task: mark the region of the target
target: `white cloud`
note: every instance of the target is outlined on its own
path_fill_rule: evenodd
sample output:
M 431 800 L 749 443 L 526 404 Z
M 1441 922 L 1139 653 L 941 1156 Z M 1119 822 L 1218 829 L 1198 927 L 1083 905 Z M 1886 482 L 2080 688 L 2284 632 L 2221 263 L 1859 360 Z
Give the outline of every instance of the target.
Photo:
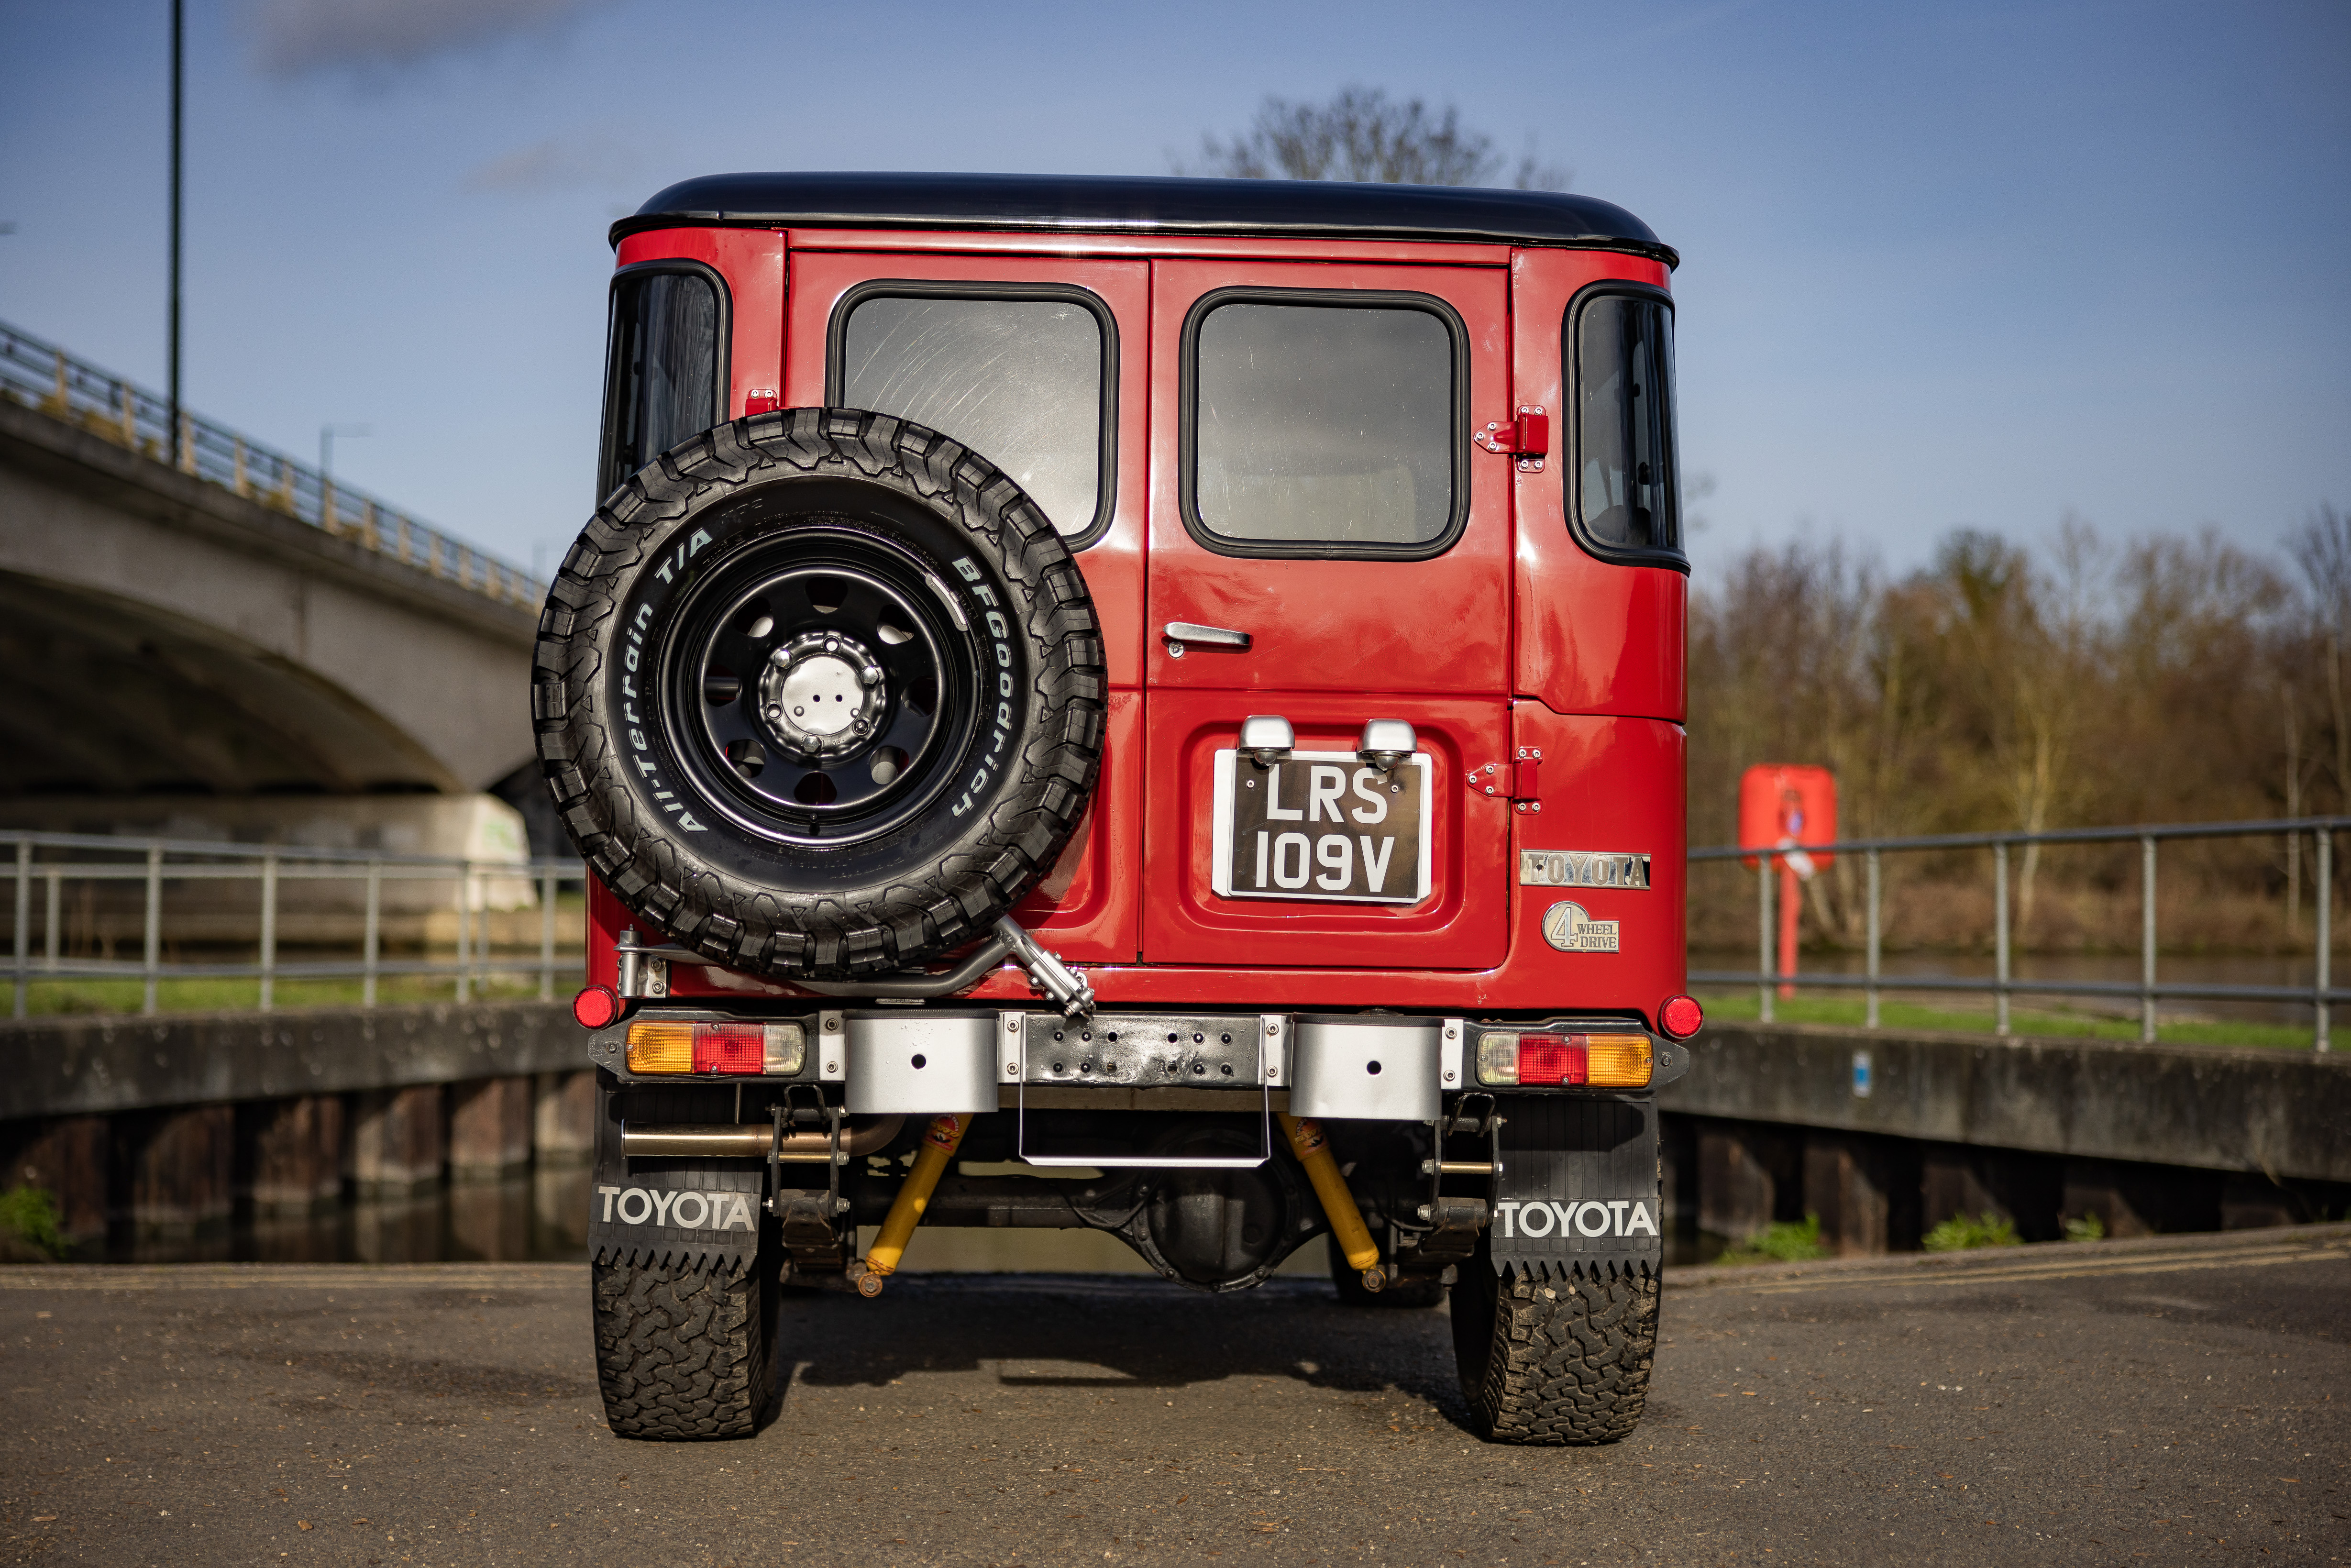
M 611 0 L 248 0 L 243 17 L 262 69 L 273 75 L 294 76 L 342 69 L 369 74 L 421 64 L 436 57 L 486 47 L 518 36 L 555 34 L 582 14 Z
M 634 149 L 608 136 L 574 134 L 549 138 L 489 161 L 470 172 L 464 183 L 470 190 L 525 195 L 580 185 L 610 190 L 639 183 L 642 160 Z

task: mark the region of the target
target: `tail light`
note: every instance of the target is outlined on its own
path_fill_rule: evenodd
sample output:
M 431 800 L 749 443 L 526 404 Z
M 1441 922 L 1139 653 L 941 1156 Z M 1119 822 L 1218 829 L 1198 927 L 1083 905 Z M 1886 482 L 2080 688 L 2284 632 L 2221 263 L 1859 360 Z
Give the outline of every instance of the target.
M 618 1020 L 624 1006 L 618 993 L 609 987 L 589 986 L 578 993 L 573 1003 L 574 1019 L 584 1028 L 591 1030 L 602 1029 Z
M 1659 1008 L 1658 1019 L 1660 1030 L 1676 1040 L 1690 1039 L 1703 1027 L 1704 1016 L 1702 1008 L 1696 998 L 1686 995 L 1678 995 L 1669 998 Z
M 805 1064 L 805 1030 L 799 1023 L 735 1023 L 641 1020 L 628 1027 L 627 1064 L 631 1072 L 642 1074 L 685 1073 L 749 1075 L 797 1075 Z
M 1478 1082 L 1489 1085 L 1546 1086 L 1583 1086 L 1598 1088 L 1645 1088 L 1652 1074 L 1652 1043 L 1646 1034 L 1590 1034 L 1487 1032 L 1480 1035 L 1477 1061 Z

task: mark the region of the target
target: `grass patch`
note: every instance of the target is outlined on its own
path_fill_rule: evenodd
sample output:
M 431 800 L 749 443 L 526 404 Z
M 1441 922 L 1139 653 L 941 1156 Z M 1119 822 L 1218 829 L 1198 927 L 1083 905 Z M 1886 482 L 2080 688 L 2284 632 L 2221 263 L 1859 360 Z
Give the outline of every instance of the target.
M 1750 1264 L 1771 1262 L 1798 1262 L 1826 1258 L 1832 1254 L 1821 1239 L 1818 1214 L 1808 1213 L 1802 1222 L 1777 1222 L 1742 1245 L 1727 1249 L 1715 1261 L 1726 1264 Z
M 2064 1235 L 2068 1241 L 2082 1242 L 2104 1239 L 2105 1232 L 2102 1219 L 2096 1214 L 2093 1213 L 2074 1218 L 2068 1218 L 2063 1220 Z
M 27 1016 L 138 1014 L 142 1010 L 143 983 L 137 979 L 73 977 L 51 979 L 35 977 L 26 984 Z M 157 1011 L 170 1013 L 250 1010 L 258 1006 L 259 981 L 249 978 L 164 978 L 157 983 Z M 279 1008 L 359 1006 L 363 998 L 363 980 L 351 978 L 277 980 L 273 1004 Z M 453 1000 L 455 993 L 454 979 L 446 977 L 385 976 L 379 978 L 377 996 L 380 1006 Z M 478 978 L 470 988 L 471 1000 L 529 999 L 538 996 L 537 976 L 507 975 Z M 576 969 L 557 974 L 556 995 L 559 1000 L 577 986 Z
M 0 1193 L 0 1251 L 29 1252 L 51 1260 L 63 1260 L 72 1245 L 61 1230 L 56 1197 L 44 1188 L 20 1184 Z
M 2313 1039 L 2310 1028 L 2204 1019 L 2166 1022 L 2158 1019 L 2159 1042 L 2310 1050 Z M 2055 1009 L 2030 1009 L 2011 1005 L 2011 1033 L 2027 1036 L 2137 1041 L 2140 1030 L 2137 1020 Z M 1989 1006 L 1980 1010 L 1924 1005 L 1886 997 L 1881 998 L 1880 1027 L 1884 1031 L 1922 1030 L 1993 1033 L 1997 1021 Z M 1800 995 L 1793 998 L 1775 999 L 1775 1019 L 1780 1022 L 1862 1027 L 1865 1021 L 1865 999 L 1856 995 Z M 1698 992 L 1711 1020 L 1758 1022 L 1761 1003 L 1752 987 Z
M 1980 1217 L 1958 1216 L 1944 1219 L 1921 1238 L 1921 1248 L 1929 1253 L 2020 1245 L 2021 1241 L 2012 1222 L 1988 1211 Z

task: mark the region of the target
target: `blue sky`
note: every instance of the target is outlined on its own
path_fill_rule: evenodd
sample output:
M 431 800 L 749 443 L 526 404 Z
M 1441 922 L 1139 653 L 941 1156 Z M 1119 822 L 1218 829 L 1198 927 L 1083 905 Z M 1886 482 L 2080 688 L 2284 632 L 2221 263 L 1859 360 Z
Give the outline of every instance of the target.
M 337 444 L 338 475 L 522 563 L 562 548 L 590 508 L 609 221 L 676 177 L 750 167 L 1153 172 L 1248 120 L 1266 93 L 1317 99 L 1351 81 L 1459 105 L 1466 122 L 1572 171 L 1573 187 L 1629 206 L 1675 246 L 1687 466 L 1712 482 L 1695 549 L 1701 575 L 1753 540 L 1839 537 L 1907 567 L 1955 526 L 2044 537 L 2070 510 L 2117 537 L 2212 526 L 2266 546 L 2325 501 L 2351 506 L 2351 15 L 2341 4 L 1425 5 L 1352 4 L 755 5 L 694 0 L 190 0 L 186 399 L 197 411 L 304 456 L 327 420 L 371 428 Z M 0 1 L 1 318 L 152 386 L 162 383 L 167 7 L 162 0 Z

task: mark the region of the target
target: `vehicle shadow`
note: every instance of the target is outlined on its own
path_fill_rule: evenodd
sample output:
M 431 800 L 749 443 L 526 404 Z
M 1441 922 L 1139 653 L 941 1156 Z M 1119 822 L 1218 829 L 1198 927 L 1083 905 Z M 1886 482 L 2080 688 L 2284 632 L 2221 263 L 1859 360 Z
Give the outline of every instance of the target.
M 1240 1377 L 1283 1378 L 1337 1392 L 1395 1392 L 1424 1398 L 1458 1423 L 1461 1415 L 1448 1320 L 1441 1309 L 1343 1308 L 1327 1284 L 1309 1280 L 1275 1280 L 1255 1290 L 1219 1297 L 1140 1277 L 940 1274 L 899 1276 L 878 1301 L 843 1294 L 796 1295 L 784 1305 L 777 1358 L 795 1386 L 882 1386 L 912 1372 L 990 1371 L 1004 1388 L 1176 1388 Z

